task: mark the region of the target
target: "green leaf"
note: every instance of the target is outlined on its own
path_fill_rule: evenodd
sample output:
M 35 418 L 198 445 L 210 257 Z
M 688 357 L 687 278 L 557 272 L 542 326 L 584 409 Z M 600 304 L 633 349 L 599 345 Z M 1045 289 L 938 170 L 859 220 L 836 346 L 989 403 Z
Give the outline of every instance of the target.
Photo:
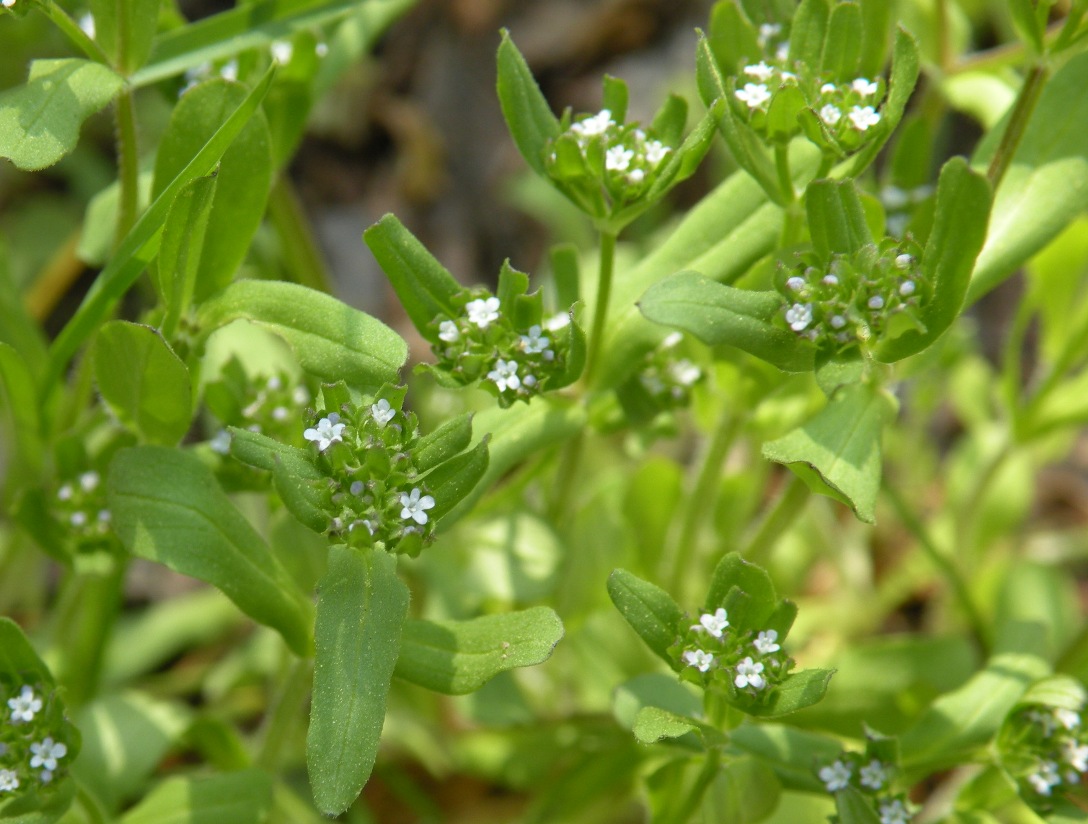
M 789 62 L 801 61 L 817 72 L 821 70 L 830 13 L 827 0 L 802 0 L 794 15 L 790 29 L 789 52 Z
M 874 524 L 876 500 L 880 489 L 882 465 L 881 445 L 883 425 L 894 416 L 895 404 L 881 389 L 865 384 L 842 386 L 829 400 L 825 407 L 801 427 L 776 440 L 764 444 L 763 455 L 770 460 L 789 465 L 814 491 L 829 495 L 847 504 L 861 521 Z
M 563 625 L 554 611 L 546 607 L 536 607 L 519 612 L 487 616 L 465 621 L 432 621 L 410 620 L 405 624 L 395 676 L 443 694 L 460 695 L 477 690 L 497 674 L 514 668 L 537 665 L 547 660 L 563 635 Z
M 762 50 L 758 43 L 756 30 L 741 8 L 735 2 L 717 2 L 712 9 L 708 26 L 709 34 L 707 41 L 719 71 L 722 75 L 735 75 L 743 63 L 754 62 L 762 56 Z M 704 95 L 704 102 L 708 105 L 720 95 L 720 91 L 708 99 Z
M 667 652 L 668 648 L 676 641 L 678 622 L 683 618 L 680 608 L 667 592 L 653 584 L 645 581 L 622 569 L 617 569 L 608 577 L 607 588 L 611 600 L 624 618 L 654 653 L 671 665 L 672 661 Z
M 267 773 L 254 769 L 203 778 L 170 778 L 157 785 L 143 800 L 120 819 L 120 824 L 226 824 L 263 824 L 272 808 L 273 780 Z
M 144 64 L 150 52 L 158 24 L 161 0 L 91 0 L 90 7 L 94 22 L 94 39 L 124 74 L 130 74 Z
M 829 261 L 832 253 L 853 254 L 873 241 L 866 220 L 864 211 L 853 180 L 834 181 L 825 179 L 811 182 L 806 192 L 805 200 L 813 246 L 822 260 Z
M 857 77 L 859 73 L 859 61 L 861 57 L 863 40 L 863 23 L 861 10 L 856 2 L 841 2 L 834 6 L 829 19 L 827 35 L 823 46 L 821 60 L 821 71 L 831 77 L 847 79 Z
M 101 395 L 120 422 L 150 442 L 169 446 L 177 444 L 188 430 L 191 422 L 193 398 L 188 370 L 159 333 L 149 327 L 124 321 L 111 321 L 102 327 L 96 339 L 93 358 L 97 383 Z
M 693 718 L 703 715 L 703 703 L 690 686 L 677 680 L 675 675 L 656 672 L 639 675 L 616 688 L 613 694 L 613 714 L 620 725 L 628 729 L 632 729 L 640 711 L 648 707 L 656 707 L 682 717 Z
M 715 282 L 695 272 L 681 272 L 664 279 L 649 288 L 638 303 L 639 309 L 648 320 L 688 332 L 708 345 L 731 345 L 765 360 L 785 371 L 806 371 L 812 369 L 814 350 L 790 331 L 771 322 L 782 312 L 783 300 L 776 292 L 743 290 Z
M 380 551 L 361 552 L 339 545 L 330 548 L 328 571 L 319 588 L 315 639 L 316 645 L 313 697 L 307 741 L 307 766 L 317 808 L 329 815 L 338 815 L 354 802 L 371 774 L 377 754 L 385 713 L 386 701 L 399 650 L 402 628 L 407 614 L 409 591 L 396 575 L 396 558 Z
M 1044 44 L 1043 39 L 1045 20 L 1040 25 L 1032 0 L 1009 0 L 1009 12 L 1018 35 L 1029 48 L 1029 53 L 1036 58 L 1044 53 Z M 1039 3 L 1045 10 L 1047 4 Z
M 857 178 L 871 164 L 892 134 L 901 120 L 907 104 L 913 93 L 920 71 L 920 60 L 918 46 L 913 36 L 902 28 L 898 28 L 895 41 L 887 97 L 880 110 L 881 120 L 874 128 L 873 137 L 855 157 L 848 177 Z
M 609 110 L 614 121 L 621 124 L 626 121 L 629 94 L 627 85 L 623 80 L 606 74 L 603 78 L 602 108 Z
M 14 280 L 8 264 L 9 257 L 7 245 L 0 239 L 0 343 L 10 345 L 18 354 L 22 365 L 30 376 L 38 378 L 43 374 L 47 358 L 47 347 L 46 338 L 40 325 L 30 312 L 24 301 L 23 291 Z
M 986 179 L 970 169 L 962 158 L 953 158 L 943 168 L 939 180 L 933 228 L 925 248 L 921 263 L 921 271 L 932 286 L 932 298 L 919 310 L 919 319 L 925 328 L 924 332 L 910 330 L 880 346 L 876 355 L 881 361 L 892 362 L 925 349 L 944 333 L 959 315 L 971 281 L 971 275 L 986 235 L 991 203 L 991 189 Z
M 745 724 L 730 732 L 730 743 L 743 751 L 754 755 L 772 767 L 779 778 L 787 787 L 810 792 L 826 792 L 824 785 L 818 779 L 813 769 L 814 765 L 822 761 L 830 761 L 841 754 L 841 743 L 837 739 L 774 723 Z
M 420 438 L 413 453 L 414 462 L 418 472 L 423 473 L 457 455 L 470 445 L 472 434 L 472 413 L 464 413 L 445 422 L 432 432 Z
M 140 557 L 165 564 L 173 570 L 215 585 L 252 619 L 276 629 L 300 656 L 310 653 L 312 607 L 262 540 L 221 489 L 210 470 L 192 454 L 173 449 L 149 446 L 121 450 L 115 457 L 109 473 L 108 494 L 115 532 L 128 550 Z
M 519 151 L 530 167 L 540 175 L 545 176 L 544 154 L 547 143 L 558 136 L 560 132 L 559 123 L 552 112 L 523 57 L 511 39 L 507 31 L 503 30 L 501 43 L 497 54 L 498 68 L 497 91 L 503 114 L 510 132 Z
M 80 128 L 84 120 L 107 105 L 119 92 L 123 84 L 122 78 L 106 66 L 83 59 L 32 60 L 27 84 L 0 93 L 0 157 L 6 157 L 20 169 L 28 171 L 38 170 L 53 165 L 77 146 Z
M 849 786 L 835 794 L 836 810 L 842 824 L 881 824 L 881 820 L 874 808 L 872 800 L 864 795 L 857 788 Z
M 37 681 L 51 688 L 55 686 L 55 682 L 49 669 L 37 654 L 18 624 L 6 617 L 0 615 L 0 673 Z
M 729 611 L 730 624 L 740 631 L 767 629 L 765 622 L 775 610 L 778 604 L 778 597 L 769 575 L 762 567 L 744 560 L 737 552 L 730 552 L 724 556 L 714 569 L 704 606 L 710 612 L 726 604 L 726 598 L 734 587 L 745 593 L 748 597 L 744 612 Z
M 428 328 L 437 316 L 457 317 L 452 301 L 462 290 L 461 286 L 394 215 L 388 214 L 364 232 L 363 238 L 381 267 L 388 277 L 405 311 L 419 332 L 429 339 L 435 332 Z
M 166 310 L 162 328 L 166 337 L 171 337 L 179 320 L 187 311 L 192 301 L 201 270 L 205 238 L 215 196 L 217 178 L 213 176 L 195 179 L 179 193 L 168 213 L 162 235 L 155 281 Z
M 282 465 L 297 477 L 313 480 L 321 479 L 325 476 L 313 463 L 312 452 L 283 443 L 263 434 L 230 426 L 231 441 L 230 448 L 232 456 L 251 466 L 273 472 L 277 465 Z
M 33 378 L 29 372 L 24 356 L 6 343 L 0 342 L 0 383 L 1 393 L 11 419 L 10 440 L 18 466 L 25 468 L 29 474 L 28 481 L 39 474 L 42 468 L 45 451 L 42 438 L 42 423 L 40 417 L 37 389 Z M 16 477 L 12 474 L 9 483 Z
M 378 387 L 384 383 L 397 383 L 399 370 L 407 358 L 407 344 L 393 330 L 373 317 L 352 308 L 331 296 L 292 283 L 250 280 L 244 280 L 232 284 L 199 308 L 198 319 L 204 334 L 239 319 L 246 319 L 283 338 L 293 349 L 303 369 L 326 381 L 343 380 L 356 387 Z
M 827 669 L 806 669 L 791 674 L 761 703 L 744 706 L 744 712 L 750 715 L 766 718 L 779 717 L 800 710 L 818 703 L 825 695 L 831 678 L 835 671 Z
M 774 94 L 769 105 L 766 118 L 767 139 L 774 143 L 785 144 L 798 132 L 798 115 L 807 109 L 807 101 L 803 92 L 797 86 L 790 84 L 782 87 Z
M 223 154 L 217 170 L 214 198 L 202 240 L 198 278 L 193 285 L 195 298 L 201 300 L 226 286 L 233 278 L 244 258 L 264 214 L 272 179 L 271 136 L 264 114 L 257 110 Z M 247 91 L 243 86 L 221 79 L 214 79 L 200 84 L 183 95 L 174 110 L 156 156 L 153 197 L 157 197 L 186 166 L 246 98 Z
M 550 261 L 556 297 L 556 305 L 562 310 L 567 310 L 580 300 L 580 274 L 579 255 L 577 245 L 566 243 L 552 247 L 550 254 Z
M 1074 217 L 1088 208 L 1088 156 L 1084 151 L 1082 136 L 1088 132 L 1088 97 L 1082 93 L 1088 85 L 1088 52 L 1074 56 L 1052 76 L 1043 89 L 1010 165 L 996 192 L 986 241 L 979 255 L 966 300 L 969 305 L 1004 280 L 1060 233 Z M 1001 126 L 992 130 L 977 152 L 974 163 L 982 166 L 990 161 L 1005 129 Z
M 484 476 L 487 470 L 489 461 L 488 446 L 489 437 L 485 435 L 481 441 L 472 449 L 441 464 L 424 478 L 436 504 L 430 511 L 431 518 L 440 519 L 442 529 L 450 527 L 457 517 L 445 518 L 454 508 L 470 494 Z
M 189 163 L 153 202 L 122 242 L 106 267 L 99 275 L 77 311 L 53 343 L 45 385 L 50 386 L 59 379 L 68 361 L 84 341 L 95 331 L 114 305 L 143 272 L 158 251 L 162 228 L 167 214 L 177 195 L 193 179 L 209 174 L 237 135 L 249 121 L 273 78 L 270 70 Z
M 657 707 L 649 706 L 641 709 L 636 716 L 632 730 L 637 740 L 644 744 L 652 744 L 664 739 L 680 738 L 690 732 L 697 730 L 699 725 L 687 718 Z

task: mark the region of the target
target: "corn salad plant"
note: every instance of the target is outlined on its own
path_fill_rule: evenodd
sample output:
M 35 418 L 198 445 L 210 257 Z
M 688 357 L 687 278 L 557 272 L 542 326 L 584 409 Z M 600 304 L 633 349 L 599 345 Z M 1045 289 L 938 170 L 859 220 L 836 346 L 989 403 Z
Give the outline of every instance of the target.
M 43 295 L 72 291 L 71 266 L 32 267 L 17 243 L 0 256 L 0 371 L 5 425 L 0 617 L 0 822 L 244 823 L 395 820 L 390 794 L 422 821 L 973 824 L 1088 821 L 1088 639 L 1078 587 L 1085 571 L 1084 434 L 1088 393 L 1088 2 L 1077 0 L 718 0 L 693 38 L 688 83 L 640 122 L 625 81 L 605 75 L 598 108 L 556 113 L 508 30 L 499 35 L 496 94 L 538 211 L 593 227 L 591 249 L 558 235 L 546 261 L 522 261 L 516 249 L 498 273 L 451 273 L 395 214 L 380 218 L 361 237 L 430 357 L 410 370 L 404 336 L 334 296 L 286 174 L 313 109 L 412 0 L 251 0 L 192 23 L 163 0 L 2 0 L 0 38 L 31 58 L 24 80 L 0 93 L 0 150 L 8 173 L 81 168 L 81 130 L 111 125 L 117 165 L 96 181 L 65 259 L 98 272 L 56 328 L 43 328 Z M 436 792 L 440 781 L 510 797 L 501 814 Z M 146 579 L 202 582 L 171 595 L 140 595 Z

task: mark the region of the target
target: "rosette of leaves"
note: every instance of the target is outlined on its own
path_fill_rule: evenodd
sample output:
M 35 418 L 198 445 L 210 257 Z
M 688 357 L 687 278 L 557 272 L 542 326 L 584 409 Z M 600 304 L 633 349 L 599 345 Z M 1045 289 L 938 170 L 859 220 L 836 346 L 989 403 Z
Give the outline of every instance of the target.
M 884 20 L 865 14 L 857 3 L 802 0 L 790 21 L 756 26 L 738 0 L 721 0 L 712 11 L 708 33 L 700 37 L 697 61 L 700 93 L 707 105 L 724 100 L 717 124 L 737 162 L 757 180 L 775 202 L 784 205 L 794 200 L 785 148 L 791 140 L 802 135 L 821 149 L 825 173 L 835 161 L 858 153 L 851 175 L 856 175 L 872 161 L 900 121 L 919 74 L 918 49 L 912 37 L 901 29 L 897 35 L 888 82 L 879 76 L 883 61 L 883 50 L 869 46 L 874 41 L 885 41 Z M 766 146 L 776 147 L 779 156 L 773 162 L 766 153 Z M 780 32 L 773 39 L 766 36 L 770 28 Z
M 311 416 L 312 427 L 306 428 L 307 448 L 294 447 L 250 430 L 231 428 L 231 454 L 247 465 L 271 471 L 274 487 L 289 511 L 306 526 L 352 548 L 371 548 L 415 556 L 434 537 L 438 521 L 472 490 L 487 468 L 487 438 L 467 452 L 472 432 L 470 415 L 458 416 L 428 436 L 421 436 L 415 414 L 403 410 L 405 388 L 382 387 L 375 395 L 354 396 L 343 383 L 322 386 L 322 408 Z
M 897 740 L 867 730 L 865 751 L 842 751 L 832 758 L 822 758 L 817 761 L 814 770 L 816 777 L 835 798 L 837 814 L 828 819 L 835 824 L 850 824 L 854 822 L 871 821 L 883 824 L 908 824 L 914 818 L 905 792 L 894 792 L 894 783 L 899 771 L 899 750 Z
M 747 715 L 777 718 L 821 701 L 833 671 L 816 668 L 793 673 L 793 661 L 782 649 L 797 612 L 795 603 L 778 597 L 768 572 L 731 552 L 718 562 L 702 610 L 694 616 L 683 611 L 664 590 L 621 569 L 613 572 L 607 586 L 613 603 L 644 642 L 677 673 L 678 677 L 702 687 L 707 707 L 721 702 Z M 669 723 L 676 725 L 676 736 L 701 728 L 706 722 L 693 717 L 680 717 L 670 713 Z M 647 708 L 657 710 L 649 714 L 656 719 L 665 708 Z
M 600 230 L 615 234 L 665 195 L 675 185 L 692 174 L 708 150 L 714 130 L 712 114 L 708 115 L 684 138 L 688 109 L 685 100 L 672 94 L 645 128 L 626 121 L 628 90 L 624 81 L 606 76 L 603 82 L 602 110 L 596 113 L 575 115 L 568 109 L 556 119 L 521 53 L 505 31 L 498 53 L 498 94 L 506 122 L 517 147 L 530 167 L 592 219 Z
M 438 362 L 423 366 L 443 387 L 462 387 L 477 383 L 505 408 L 517 401 L 526 401 L 539 394 L 567 386 L 579 377 L 585 364 L 585 336 L 579 324 L 564 314 L 545 316 L 541 291 L 528 294 L 529 278 L 506 263 L 500 273 L 496 295 L 483 288 L 465 289 L 393 215 L 387 215 L 364 233 L 364 239 L 389 278 L 413 324 L 432 347 Z

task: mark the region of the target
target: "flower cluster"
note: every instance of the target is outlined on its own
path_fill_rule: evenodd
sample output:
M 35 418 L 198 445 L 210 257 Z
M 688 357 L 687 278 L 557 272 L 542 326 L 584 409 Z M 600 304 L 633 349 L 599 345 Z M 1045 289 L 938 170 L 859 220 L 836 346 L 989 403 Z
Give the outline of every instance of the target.
M 726 608 L 718 607 L 711 611 L 703 612 L 694 623 L 686 616 L 678 628 L 679 639 L 668 649 L 683 678 L 706 687 L 715 686 L 734 698 L 761 701 L 787 676 L 794 663 L 781 649 L 777 630 L 771 629 L 741 631 L 731 624 Z
M 662 409 L 681 407 L 688 405 L 692 387 L 704 378 L 703 370 L 689 359 L 676 355 L 676 348 L 682 340 L 682 333 L 674 332 L 666 337 L 660 346 L 647 355 L 643 367 L 638 374 L 638 379 L 642 387 Z
M 833 762 L 821 764 L 815 771 L 828 793 L 836 793 L 852 786 L 872 801 L 881 824 L 909 824 L 913 819 L 913 814 L 904 794 L 893 794 L 889 789 L 896 770 L 890 760 L 881 757 L 880 746 L 878 742 L 864 753 L 852 752 L 842 752 Z
M 561 314 L 524 328 L 517 327 L 498 299 L 485 290 L 478 289 L 462 294 L 463 308 L 458 316 L 438 315 L 431 324 L 432 348 L 438 360 L 437 368 L 457 385 L 468 385 L 480 380 L 487 391 L 495 395 L 504 407 L 518 400 L 527 400 L 544 391 L 565 371 L 568 342 L 566 327 L 571 323 L 568 314 Z
M 840 350 L 856 345 L 869 346 L 890 333 L 921 325 L 915 310 L 930 297 L 930 285 L 920 271 L 918 245 L 909 239 L 899 242 L 887 238 L 879 247 L 873 244 L 867 245 L 853 255 L 833 255 L 829 263 L 823 264 L 812 254 L 802 255 L 794 267 L 788 268 L 780 264 L 777 285 L 785 301 L 780 321 L 789 329 L 823 349 Z
M 593 178 L 612 209 L 637 200 L 648 190 L 675 149 L 667 145 L 650 131 L 640 128 L 639 123 L 618 123 L 609 108 L 592 115 L 581 115 L 571 123 L 564 115 L 565 130 L 549 144 L 545 154 L 545 165 L 550 175 L 557 180 L 567 180 L 573 177 Z
M 300 444 L 297 427 L 298 413 L 312 401 L 311 392 L 284 372 L 251 378 L 237 359 L 232 358 L 223 366 L 219 379 L 209 385 L 205 393 L 205 402 L 224 427 L 229 425 L 268 435 L 282 442 Z M 222 455 L 229 454 L 230 446 L 229 434 L 221 427 L 209 442 L 211 448 Z
M 22 792 L 30 792 L 52 783 L 66 772 L 71 757 L 62 708 L 54 696 L 52 688 L 35 682 L 13 682 L 7 679 L 0 679 L 0 804 Z
M 107 505 L 106 492 L 100 474 L 93 470 L 88 470 L 62 482 L 56 489 L 52 503 L 53 511 L 70 539 L 75 551 L 83 553 L 105 550 L 115 550 L 120 548 L 111 527 L 111 514 Z
M 415 415 L 400 410 L 404 391 L 393 390 L 378 396 L 340 404 L 338 412 L 316 413 L 312 426 L 304 429 L 303 437 L 317 453 L 317 464 L 327 476 L 323 508 L 328 516 L 328 533 L 353 546 L 372 546 L 412 553 L 433 539 L 435 521 L 428 512 L 437 505 L 415 465 L 413 451 L 420 437 Z
M 1014 743 L 1010 757 L 1006 756 L 1006 763 L 1020 783 L 1025 796 L 1037 806 L 1046 806 L 1047 800 L 1081 783 L 1088 768 L 1088 732 L 1084 728 L 1081 713 L 1067 708 L 1038 705 L 1020 709 L 1010 720 L 1009 726 Z

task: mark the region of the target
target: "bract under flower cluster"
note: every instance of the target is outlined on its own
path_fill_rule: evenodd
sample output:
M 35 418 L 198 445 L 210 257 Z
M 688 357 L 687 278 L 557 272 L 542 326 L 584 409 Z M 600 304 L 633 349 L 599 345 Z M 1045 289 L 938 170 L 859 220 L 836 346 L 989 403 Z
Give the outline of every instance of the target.
M 14 682 L 0 679 L 0 804 L 16 795 L 40 790 L 45 786 L 53 784 L 66 773 L 70 755 L 61 708 L 53 694 L 53 688 L 37 683 Z
M 776 284 L 785 299 L 781 322 L 799 336 L 814 343 L 820 350 L 839 351 L 854 346 L 869 347 L 882 338 L 906 329 L 921 327 L 914 310 L 929 299 L 931 288 L 919 268 L 920 249 L 910 239 L 900 242 L 888 239 L 879 247 L 869 243 L 853 255 L 835 254 L 826 265 L 811 254 L 803 255 L 793 268 L 780 267 Z
M 1067 792 L 1073 787 L 1082 783 L 1088 770 L 1088 731 L 1084 728 L 1082 712 L 1062 707 L 1037 705 L 1022 708 L 1010 719 L 1003 737 L 1012 744 L 1005 756 L 1005 763 L 1021 786 L 1021 793 L 1036 808 L 1045 809 L 1053 798 Z

